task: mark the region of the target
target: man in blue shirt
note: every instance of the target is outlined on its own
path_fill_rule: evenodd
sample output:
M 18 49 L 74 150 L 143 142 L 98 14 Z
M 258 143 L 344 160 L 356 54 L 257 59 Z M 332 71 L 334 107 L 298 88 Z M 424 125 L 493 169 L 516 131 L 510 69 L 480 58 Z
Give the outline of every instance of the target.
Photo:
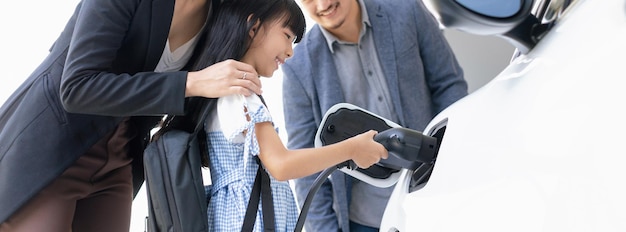
M 282 69 L 284 73 L 283 88 L 284 115 L 290 149 L 313 147 L 315 133 L 326 111 L 336 103 L 346 102 L 356 105 L 395 122 L 404 127 L 421 131 L 437 113 L 467 94 L 467 84 L 464 79 L 462 70 L 434 18 L 420 0 L 301 0 L 301 6 L 316 23 L 294 50 L 294 57 L 287 60 Z M 310 232 L 327 231 L 377 231 L 386 205 L 393 188 L 377 188 L 337 171 L 321 186 L 314 199 L 309 210 L 305 229 Z M 295 180 L 297 197 L 301 205 L 317 175 Z

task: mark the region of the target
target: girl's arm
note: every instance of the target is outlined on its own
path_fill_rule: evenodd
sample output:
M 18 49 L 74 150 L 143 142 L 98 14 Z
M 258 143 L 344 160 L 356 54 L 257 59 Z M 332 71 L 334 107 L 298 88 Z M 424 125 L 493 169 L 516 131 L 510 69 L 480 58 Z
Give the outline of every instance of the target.
M 377 132 L 371 130 L 338 143 L 317 148 L 310 148 L 291 150 L 286 149 L 279 136 L 270 122 L 256 123 L 255 129 L 260 149 L 259 157 L 270 174 L 278 180 L 283 181 L 307 176 L 345 161 L 352 159 L 360 168 L 366 168 L 378 162 L 381 158 L 386 159 L 388 155 L 384 147 L 372 139 Z

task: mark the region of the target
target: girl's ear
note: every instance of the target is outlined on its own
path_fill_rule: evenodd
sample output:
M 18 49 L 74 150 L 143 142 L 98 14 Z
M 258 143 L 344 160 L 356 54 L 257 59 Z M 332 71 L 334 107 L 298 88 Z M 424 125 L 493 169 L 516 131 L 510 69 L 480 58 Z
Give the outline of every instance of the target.
M 252 27 L 249 32 L 249 36 L 253 39 L 260 26 L 260 21 L 258 18 Z M 252 19 L 252 15 L 249 15 L 247 20 L 248 22 Z

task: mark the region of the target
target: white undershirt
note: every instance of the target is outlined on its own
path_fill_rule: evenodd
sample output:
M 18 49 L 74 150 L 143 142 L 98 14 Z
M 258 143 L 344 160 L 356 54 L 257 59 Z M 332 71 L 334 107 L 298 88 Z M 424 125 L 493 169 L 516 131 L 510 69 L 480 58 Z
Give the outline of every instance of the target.
M 204 26 L 193 38 L 192 38 L 184 44 L 172 52 L 170 48 L 169 38 L 167 41 L 161 57 L 155 69 L 155 72 L 159 72 L 178 71 L 184 67 L 192 56 L 194 48 L 196 45 L 201 31 L 203 30 Z

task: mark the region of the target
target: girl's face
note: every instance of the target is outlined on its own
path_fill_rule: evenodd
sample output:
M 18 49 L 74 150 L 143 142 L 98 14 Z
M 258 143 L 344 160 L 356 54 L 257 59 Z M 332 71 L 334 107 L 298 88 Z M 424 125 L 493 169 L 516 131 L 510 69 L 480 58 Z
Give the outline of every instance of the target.
M 287 58 L 293 55 L 293 48 L 292 48 L 295 37 L 294 33 L 288 28 L 282 26 L 283 24 L 282 20 L 276 20 L 273 22 L 268 22 L 262 25 L 255 25 L 249 33 L 253 38 L 251 45 L 241 60 L 243 62 L 252 65 L 261 76 L 267 77 L 271 77 L 281 64 L 283 64 Z

